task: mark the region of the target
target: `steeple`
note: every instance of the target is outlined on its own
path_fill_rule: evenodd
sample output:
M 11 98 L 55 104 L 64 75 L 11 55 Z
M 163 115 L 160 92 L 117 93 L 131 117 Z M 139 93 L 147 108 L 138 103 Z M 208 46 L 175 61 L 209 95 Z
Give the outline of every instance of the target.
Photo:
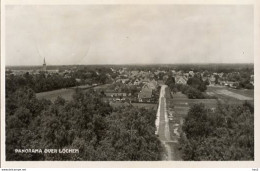
M 43 66 L 43 71 L 46 72 L 46 64 L 45 59 L 44 57 Z

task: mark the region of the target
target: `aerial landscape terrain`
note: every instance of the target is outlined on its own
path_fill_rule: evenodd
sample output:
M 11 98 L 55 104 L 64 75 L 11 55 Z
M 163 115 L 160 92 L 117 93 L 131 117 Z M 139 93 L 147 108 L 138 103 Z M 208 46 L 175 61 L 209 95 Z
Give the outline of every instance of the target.
M 168 160 L 254 160 L 254 81 L 253 64 L 213 64 L 196 64 L 186 65 L 182 64 L 170 65 L 110 65 L 72 66 L 48 66 L 44 63 L 42 67 L 6 67 L 6 147 L 7 160 L 124 160 L 139 161 Z M 18 153 L 13 153 L 13 149 L 33 149 L 78 149 L 79 153 L 69 155 L 23 151 Z

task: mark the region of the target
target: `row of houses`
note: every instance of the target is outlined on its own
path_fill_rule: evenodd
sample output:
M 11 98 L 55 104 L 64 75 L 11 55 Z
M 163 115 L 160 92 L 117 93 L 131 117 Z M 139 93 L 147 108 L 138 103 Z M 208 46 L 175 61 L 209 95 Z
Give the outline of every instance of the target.
M 104 93 L 106 97 L 130 97 L 131 95 L 131 93 L 119 92 L 113 92 L 111 91 L 109 92 L 110 91 Z
M 145 83 L 142 87 L 141 90 L 138 94 L 137 99 L 139 102 L 151 102 L 151 100 L 153 95 L 153 91 L 157 89 L 157 82 L 147 82 L 149 83 Z M 127 99 L 131 99 L 131 100 L 136 98 L 137 97 L 132 97 L 132 95 L 131 93 L 121 92 L 116 92 L 116 90 L 114 91 L 105 91 L 104 93 L 106 98 L 109 98 L 110 100 L 119 101 Z

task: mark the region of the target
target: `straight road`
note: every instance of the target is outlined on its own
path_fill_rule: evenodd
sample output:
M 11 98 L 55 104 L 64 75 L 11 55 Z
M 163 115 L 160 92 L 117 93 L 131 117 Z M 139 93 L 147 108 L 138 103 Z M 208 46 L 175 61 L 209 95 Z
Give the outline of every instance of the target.
M 157 114 L 156 126 L 157 128 L 156 134 L 158 134 L 160 140 L 165 147 L 166 153 L 164 159 L 165 160 L 173 160 L 173 152 L 172 143 L 174 143 L 174 141 L 172 141 L 170 136 L 169 121 L 166 108 L 166 107 L 165 88 L 167 87 L 166 85 L 162 85 L 161 88 L 159 100 L 159 104 Z

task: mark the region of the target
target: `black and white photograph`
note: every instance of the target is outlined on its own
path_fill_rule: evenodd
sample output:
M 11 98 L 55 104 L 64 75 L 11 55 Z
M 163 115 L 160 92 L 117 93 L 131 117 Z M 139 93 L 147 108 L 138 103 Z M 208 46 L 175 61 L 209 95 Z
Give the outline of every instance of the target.
M 183 162 L 190 161 L 256 161 L 255 123 L 255 83 L 254 8 L 253 4 L 123 4 L 56 4 L 52 5 L 40 4 L 4 4 L 4 50 L 4 56 L 1 54 L 2 75 L 1 102 L 2 136 L 2 160 L 7 162 L 20 161 L 175 161 Z

